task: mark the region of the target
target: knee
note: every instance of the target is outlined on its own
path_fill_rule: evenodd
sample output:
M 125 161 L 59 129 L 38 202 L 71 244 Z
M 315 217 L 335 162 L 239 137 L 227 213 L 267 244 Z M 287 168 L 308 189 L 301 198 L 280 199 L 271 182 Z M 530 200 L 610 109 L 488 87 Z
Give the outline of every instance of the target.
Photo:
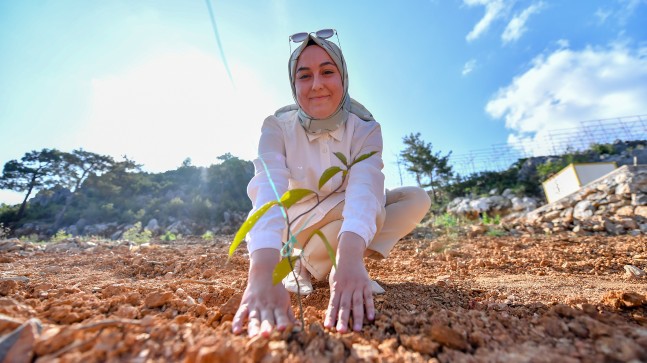
M 398 199 L 402 201 L 406 201 L 407 205 L 419 212 L 421 214 L 421 218 L 428 212 L 431 206 L 431 199 L 428 193 L 422 188 L 414 186 L 410 186 L 406 187 L 398 188 L 393 192 L 397 192 L 399 195 Z
M 431 199 L 428 193 L 423 188 L 417 187 L 412 187 L 416 190 L 412 192 L 412 199 L 416 200 L 416 205 L 418 205 L 423 213 L 423 216 L 430 210 L 431 206 Z

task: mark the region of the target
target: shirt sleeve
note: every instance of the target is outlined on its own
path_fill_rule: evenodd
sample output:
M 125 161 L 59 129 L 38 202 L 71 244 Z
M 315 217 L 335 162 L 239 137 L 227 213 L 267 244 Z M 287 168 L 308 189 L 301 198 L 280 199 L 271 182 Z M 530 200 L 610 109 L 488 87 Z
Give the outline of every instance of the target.
M 259 157 L 253 161 L 255 169 L 255 174 L 248 184 L 247 191 L 253 207 L 249 214 L 250 216 L 266 203 L 272 200 L 277 200 L 288 188 L 289 171 L 286 165 L 284 135 L 276 117 L 270 115 L 264 122 L 262 127 L 258 150 Z M 247 247 L 250 254 L 259 249 L 266 248 L 281 249 L 283 231 L 286 225 L 279 207 L 274 206 L 268 210 L 247 235 Z
M 377 150 L 376 154 L 352 166 L 348 175 L 348 182 L 343 213 L 344 220 L 339 235 L 347 231 L 355 233 L 363 238 L 367 246 L 376 234 L 376 219 L 384 205 L 384 175 L 382 171 L 384 166 L 382 158 L 383 143 L 381 131 L 381 127 L 375 121 L 376 125 L 366 136 L 357 141 L 361 146 L 355 158 Z

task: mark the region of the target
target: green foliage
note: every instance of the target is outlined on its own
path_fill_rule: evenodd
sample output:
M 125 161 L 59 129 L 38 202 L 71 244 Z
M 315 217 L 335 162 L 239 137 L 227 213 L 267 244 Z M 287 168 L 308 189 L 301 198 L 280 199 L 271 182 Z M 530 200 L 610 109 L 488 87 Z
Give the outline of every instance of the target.
M 421 187 L 430 187 L 432 192 L 432 201 L 436 202 L 437 198 L 436 194 L 436 190 L 448 185 L 453 176 L 452 168 L 449 164 L 449 158 L 452 152 L 451 151 L 443 157 L 440 152 L 433 153 L 431 143 L 425 143 L 420 137 L 420 132 L 403 137 L 403 142 L 406 147 L 400 152 L 400 156 L 404 162 L 407 171 L 411 173 L 415 176 L 417 184 Z
M 569 165 L 575 163 L 587 162 L 590 160 L 590 156 L 584 153 L 574 153 L 568 154 L 560 158 L 548 161 L 542 164 L 537 167 L 537 174 L 541 182 L 546 180 L 560 171 Z
M 58 230 L 56 234 L 50 239 L 50 242 L 60 242 L 66 239 L 71 238 L 72 238 L 72 235 L 71 234 L 67 234 L 64 230 Z
M 59 151 L 55 149 L 44 149 L 40 151 L 32 151 L 25 154 L 20 160 L 11 160 L 5 163 L 2 176 L 0 178 L 0 189 L 8 189 L 20 192 L 26 192 L 25 198 L 15 218 L 20 219 L 25 212 L 27 200 L 32 192 L 55 185 L 56 180 L 53 178 L 61 168 L 60 165 L 63 159 L 63 154 Z
M 281 260 L 277 265 L 273 271 L 272 278 L 272 282 L 274 286 L 279 283 L 293 270 L 294 264 L 299 258 L 299 256 L 289 256 L 281 259 Z
M 44 150 L 48 152 L 29 152 L 29 164 L 17 159 L 6 166 L 0 187 L 17 189 L 20 181 L 30 181 L 26 167 L 39 167 L 42 173 L 49 170 L 46 174 L 39 175 L 30 195 L 38 192 L 38 208 L 31 208 L 34 198 L 22 207 L 0 205 L 0 222 L 17 229 L 24 224 L 32 222 L 50 223 L 54 226 L 75 224 L 81 217 L 87 225 L 112 221 L 122 224 L 130 224 L 156 218 L 160 224 L 167 225 L 176 220 L 189 220 L 204 230 L 215 227 L 224 221 L 223 213 L 244 213 L 252 207 L 246 192 L 246 187 L 253 174 L 253 164 L 228 154 L 218 157 L 219 163 L 206 168 L 193 166 L 186 160 L 178 169 L 158 174 L 145 173 L 138 170 L 140 166 L 131 160 L 115 161 L 107 157 L 80 150 L 68 153 Z M 57 162 L 46 168 L 45 161 L 48 154 L 56 155 Z M 10 183 L 9 174 L 17 176 Z M 91 159 L 99 164 L 93 166 Z M 59 193 L 68 189 L 70 193 Z
M 142 226 L 141 222 L 136 222 L 133 227 L 127 230 L 123 233 L 123 239 L 138 244 L 147 243 L 151 240 L 152 236 L 152 232 L 148 230 L 142 230 Z
M 169 231 L 165 231 L 167 232 L 159 238 L 164 241 L 175 241 L 177 238 L 175 234 Z
M 590 150 L 601 155 L 614 155 L 618 153 L 613 145 L 613 144 L 606 143 L 608 144 L 602 144 L 594 143 L 590 145 Z
M 500 229 L 496 228 L 489 228 L 487 232 L 485 234 L 486 236 L 497 237 L 505 236 L 506 234 L 506 232 Z
M 493 217 L 495 218 L 490 217 L 486 211 L 483 215 L 482 220 L 483 224 L 488 225 L 499 225 L 501 221 L 501 218 L 498 214 Z
M 457 227 L 460 223 L 460 219 L 456 216 L 453 215 L 449 213 L 445 213 L 436 217 L 435 216 L 434 225 L 436 226 L 446 228 Z

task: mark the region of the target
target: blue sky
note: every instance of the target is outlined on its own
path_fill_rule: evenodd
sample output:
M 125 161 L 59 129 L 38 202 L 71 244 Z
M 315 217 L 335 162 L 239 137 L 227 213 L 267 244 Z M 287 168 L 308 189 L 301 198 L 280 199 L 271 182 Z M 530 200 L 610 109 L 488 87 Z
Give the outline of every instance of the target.
M 544 137 L 560 129 L 578 130 L 581 121 L 647 114 L 647 0 L 553 1 L 549 0 L 313 1 L 280 0 L 212 1 L 221 43 L 233 79 L 229 78 L 213 32 L 205 0 L 147 1 L 36 1 L 0 0 L 0 165 L 33 149 L 56 148 L 67 151 L 79 148 L 119 158 L 124 155 L 144 165 L 144 170 L 158 172 L 176 168 L 189 156 L 195 165 L 204 166 L 217 162 L 216 156 L 229 152 L 248 161 L 254 158 L 262 120 L 281 106 L 293 102 L 287 77 L 288 36 L 296 32 L 335 28 L 348 63 L 351 96 L 364 104 L 382 124 L 385 146 L 384 157 L 387 188 L 400 185 L 396 156 L 402 148 L 402 136 L 420 131 L 422 138 L 444 153 L 452 150 L 457 159 L 471 152 L 505 144 L 536 154 L 546 153 Z M 0 191 L 0 202 L 17 203 L 22 199 L 19 193 Z M 413 179 L 404 174 L 404 184 L 411 184 Z

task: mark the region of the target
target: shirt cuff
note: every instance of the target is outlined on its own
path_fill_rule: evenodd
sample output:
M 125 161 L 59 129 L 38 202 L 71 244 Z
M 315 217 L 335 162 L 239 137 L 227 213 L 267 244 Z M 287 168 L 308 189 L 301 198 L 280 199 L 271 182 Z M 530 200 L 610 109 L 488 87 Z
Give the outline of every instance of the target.
M 343 232 L 352 232 L 360 236 L 364 241 L 367 248 L 369 243 L 373 238 L 376 232 L 376 228 L 375 223 L 369 226 L 364 222 L 360 220 L 348 219 L 344 219 L 343 223 L 338 236 L 338 240 Z

